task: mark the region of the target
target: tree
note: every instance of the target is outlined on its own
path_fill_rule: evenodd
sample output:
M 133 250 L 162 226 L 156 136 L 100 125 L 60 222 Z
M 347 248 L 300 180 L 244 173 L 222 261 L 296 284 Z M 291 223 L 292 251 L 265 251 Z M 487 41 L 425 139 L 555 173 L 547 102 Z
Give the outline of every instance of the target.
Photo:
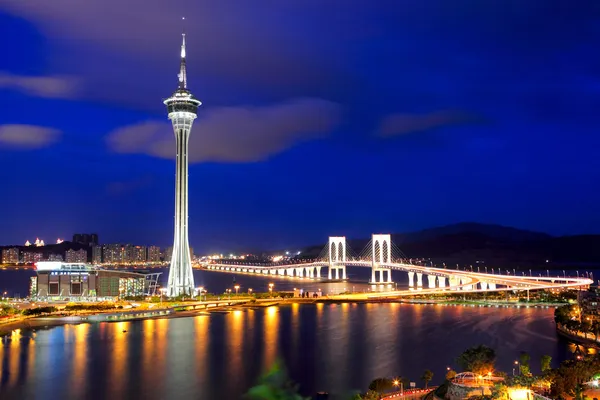
M 388 378 L 375 378 L 369 385 L 368 390 L 376 392 L 380 394 L 390 390 L 394 387 L 393 382 L 394 381 Z
M 466 371 L 470 371 L 476 374 L 483 375 L 487 374 L 489 372 L 494 370 L 496 355 L 494 350 L 484 345 L 479 345 L 479 346 L 468 348 L 456 359 L 457 363 Z
M 541 371 L 544 372 L 545 372 L 551 369 L 551 365 L 552 357 L 548 355 L 543 355 L 541 358 Z
M 252 400 L 309 400 L 304 398 L 298 394 L 298 388 L 288 377 L 287 372 L 280 361 L 276 361 L 266 374 L 264 374 L 260 379 L 258 385 L 253 387 L 246 393 L 245 398 Z
M 451 380 L 456 377 L 457 373 L 457 372 L 451 369 L 449 369 L 446 374 L 445 378 L 447 379 L 445 380 Z
M 428 387 L 428 383 L 432 380 L 433 376 L 433 372 L 432 371 L 427 369 L 427 371 L 426 369 L 421 377 L 421 378 L 425 383 L 425 389 L 429 388 Z
M 520 356 L 519 357 L 519 365 L 520 373 L 523 375 L 527 376 L 531 375 L 529 361 L 530 363 L 530 358 L 529 354 L 525 352 L 521 352 Z

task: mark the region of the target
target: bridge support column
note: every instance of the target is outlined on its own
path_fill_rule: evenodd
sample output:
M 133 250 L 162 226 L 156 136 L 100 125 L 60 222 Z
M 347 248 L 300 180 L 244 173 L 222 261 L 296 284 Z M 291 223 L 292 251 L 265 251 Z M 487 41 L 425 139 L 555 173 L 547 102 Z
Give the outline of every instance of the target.
M 285 271 L 287 272 L 287 276 L 289 276 L 293 277 L 294 275 L 294 270 L 293 268 L 289 268 Z
M 431 288 L 435 288 L 436 286 L 436 276 L 434 275 L 429 275 L 427 276 L 428 282 L 428 287 Z
M 482 290 L 486 290 L 487 288 L 487 282 L 481 281 L 480 282 L 480 286 Z
M 409 287 L 411 287 L 411 289 L 414 285 L 414 275 L 415 273 L 411 271 L 409 271 L 408 274 L 409 283 Z
M 248 270 L 247 268 L 243 268 L 245 269 L 241 269 L 243 270 L 241 271 L 245 273 L 249 271 Z
M 303 272 L 304 268 L 296 268 L 296 276 L 299 277 L 303 277 Z
M 375 268 L 372 268 L 371 281 L 370 283 L 374 284 L 375 282 L 376 284 L 376 275 Z
M 457 290 L 457 288 L 459 280 L 458 278 L 454 276 L 450 276 L 449 279 L 449 285 L 452 290 Z
M 496 283 L 488 283 L 489 290 L 495 290 L 496 288 Z
M 328 268 L 328 279 L 331 280 L 332 280 L 332 265 L 330 264 Z
M 422 273 L 418 273 L 416 274 L 417 278 L 417 287 L 421 287 L 423 286 L 422 277 L 423 274 Z
M 335 270 L 335 279 L 338 280 L 340 279 L 339 274 L 339 268 L 336 267 Z
M 345 280 L 347 279 L 346 274 L 346 266 L 345 266 L 343 267 L 342 268 L 342 279 Z
M 321 277 L 321 267 L 316 267 L 316 278 L 320 279 Z
M 387 270 L 388 274 L 388 278 L 387 283 L 392 283 L 392 270 L 390 269 Z
M 438 284 L 440 288 L 445 288 L 446 286 L 446 277 L 442 276 L 438 276 Z

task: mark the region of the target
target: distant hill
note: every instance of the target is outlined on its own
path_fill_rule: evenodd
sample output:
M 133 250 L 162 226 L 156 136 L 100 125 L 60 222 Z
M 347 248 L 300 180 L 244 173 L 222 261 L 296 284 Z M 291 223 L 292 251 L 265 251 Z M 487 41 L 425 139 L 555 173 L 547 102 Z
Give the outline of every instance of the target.
M 584 264 L 589 267 L 596 265 L 600 267 L 600 235 L 587 235 L 556 237 L 546 234 L 497 225 L 472 223 L 459 223 L 415 232 L 392 235 L 392 240 L 408 258 L 430 258 L 434 263 L 452 265 L 485 265 L 507 268 L 568 268 Z M 356 252 L 360 252 L 369 241 L 368 237 L 363 239 L 349 239 L 348 244 Z M 323 246 L 311 246 L 303 250 L 304 257 L 317 257 Z
M 552 236 L 544 233 L 536 232 L 498 225 L 490 224 L 483 224 L 471 222 L 453 224 L 409 233 L 393 235 L 393 239 L 396 244 L 421 241 L 433 239 L 442 236 L 447 236 L 459 234 L 479 234 L 490 238 L 514 242 L 544 240 L 552 238 Z

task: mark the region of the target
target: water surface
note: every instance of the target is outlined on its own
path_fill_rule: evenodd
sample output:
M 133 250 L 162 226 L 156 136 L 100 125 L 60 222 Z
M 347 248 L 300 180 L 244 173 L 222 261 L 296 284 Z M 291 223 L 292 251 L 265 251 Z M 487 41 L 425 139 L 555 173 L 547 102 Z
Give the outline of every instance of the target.
M 464 349 L 472 345 L 485 344 L 497 350 L 499 367 L 510 373 L 513 361 L 522 350 L 530 352 L 533 371 L 538 370 L 541 355 L 550 354 L 555 362 L 567 356 L 567 346 L 555 333 L 551 309 L 457 307 L 436 305 L 364 304 L 342 304 L 292 305 L 185 318 L 74 325 L 23 333 L 0 345 L 0 398 L 41 399 L 118 399 L 133 398 L 156 399 L 237 399 L 254 384 L 260 373 L 279 356 L 284 360 L 292 378 L 298 382 L 305 396 L 320 390 L 330 391 L 337 399 L 352 389 L 364 389 L 374 377 L 403 375 L 416 382 L 426 367 L 434 371 L 434 382 L 439 381 L 455 357 Z

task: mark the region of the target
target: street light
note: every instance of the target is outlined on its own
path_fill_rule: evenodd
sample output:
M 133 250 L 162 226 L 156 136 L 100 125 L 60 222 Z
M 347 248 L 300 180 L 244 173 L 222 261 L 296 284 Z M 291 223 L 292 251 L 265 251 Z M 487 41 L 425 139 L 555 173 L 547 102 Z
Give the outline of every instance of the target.
M 238 295 L 238 291 L 240 287 L 239 285 L 235 285 L 234 287 L 236 291 L 236 297 Z
M 393 381 L 393 385 L 397 388 L 399 386 L 400 386 L 401 396 L 403 396 L 403 383 L 401 379 L 396 379 Z
M 274 285 L 273 283 L 269 283 L 269 290 L 271 297 L 272 295 L 272 293 Z
M 250 296 L 252 294 L 252 290 L 254 289 L 250 288 L 249 287 L 248 292 Z

